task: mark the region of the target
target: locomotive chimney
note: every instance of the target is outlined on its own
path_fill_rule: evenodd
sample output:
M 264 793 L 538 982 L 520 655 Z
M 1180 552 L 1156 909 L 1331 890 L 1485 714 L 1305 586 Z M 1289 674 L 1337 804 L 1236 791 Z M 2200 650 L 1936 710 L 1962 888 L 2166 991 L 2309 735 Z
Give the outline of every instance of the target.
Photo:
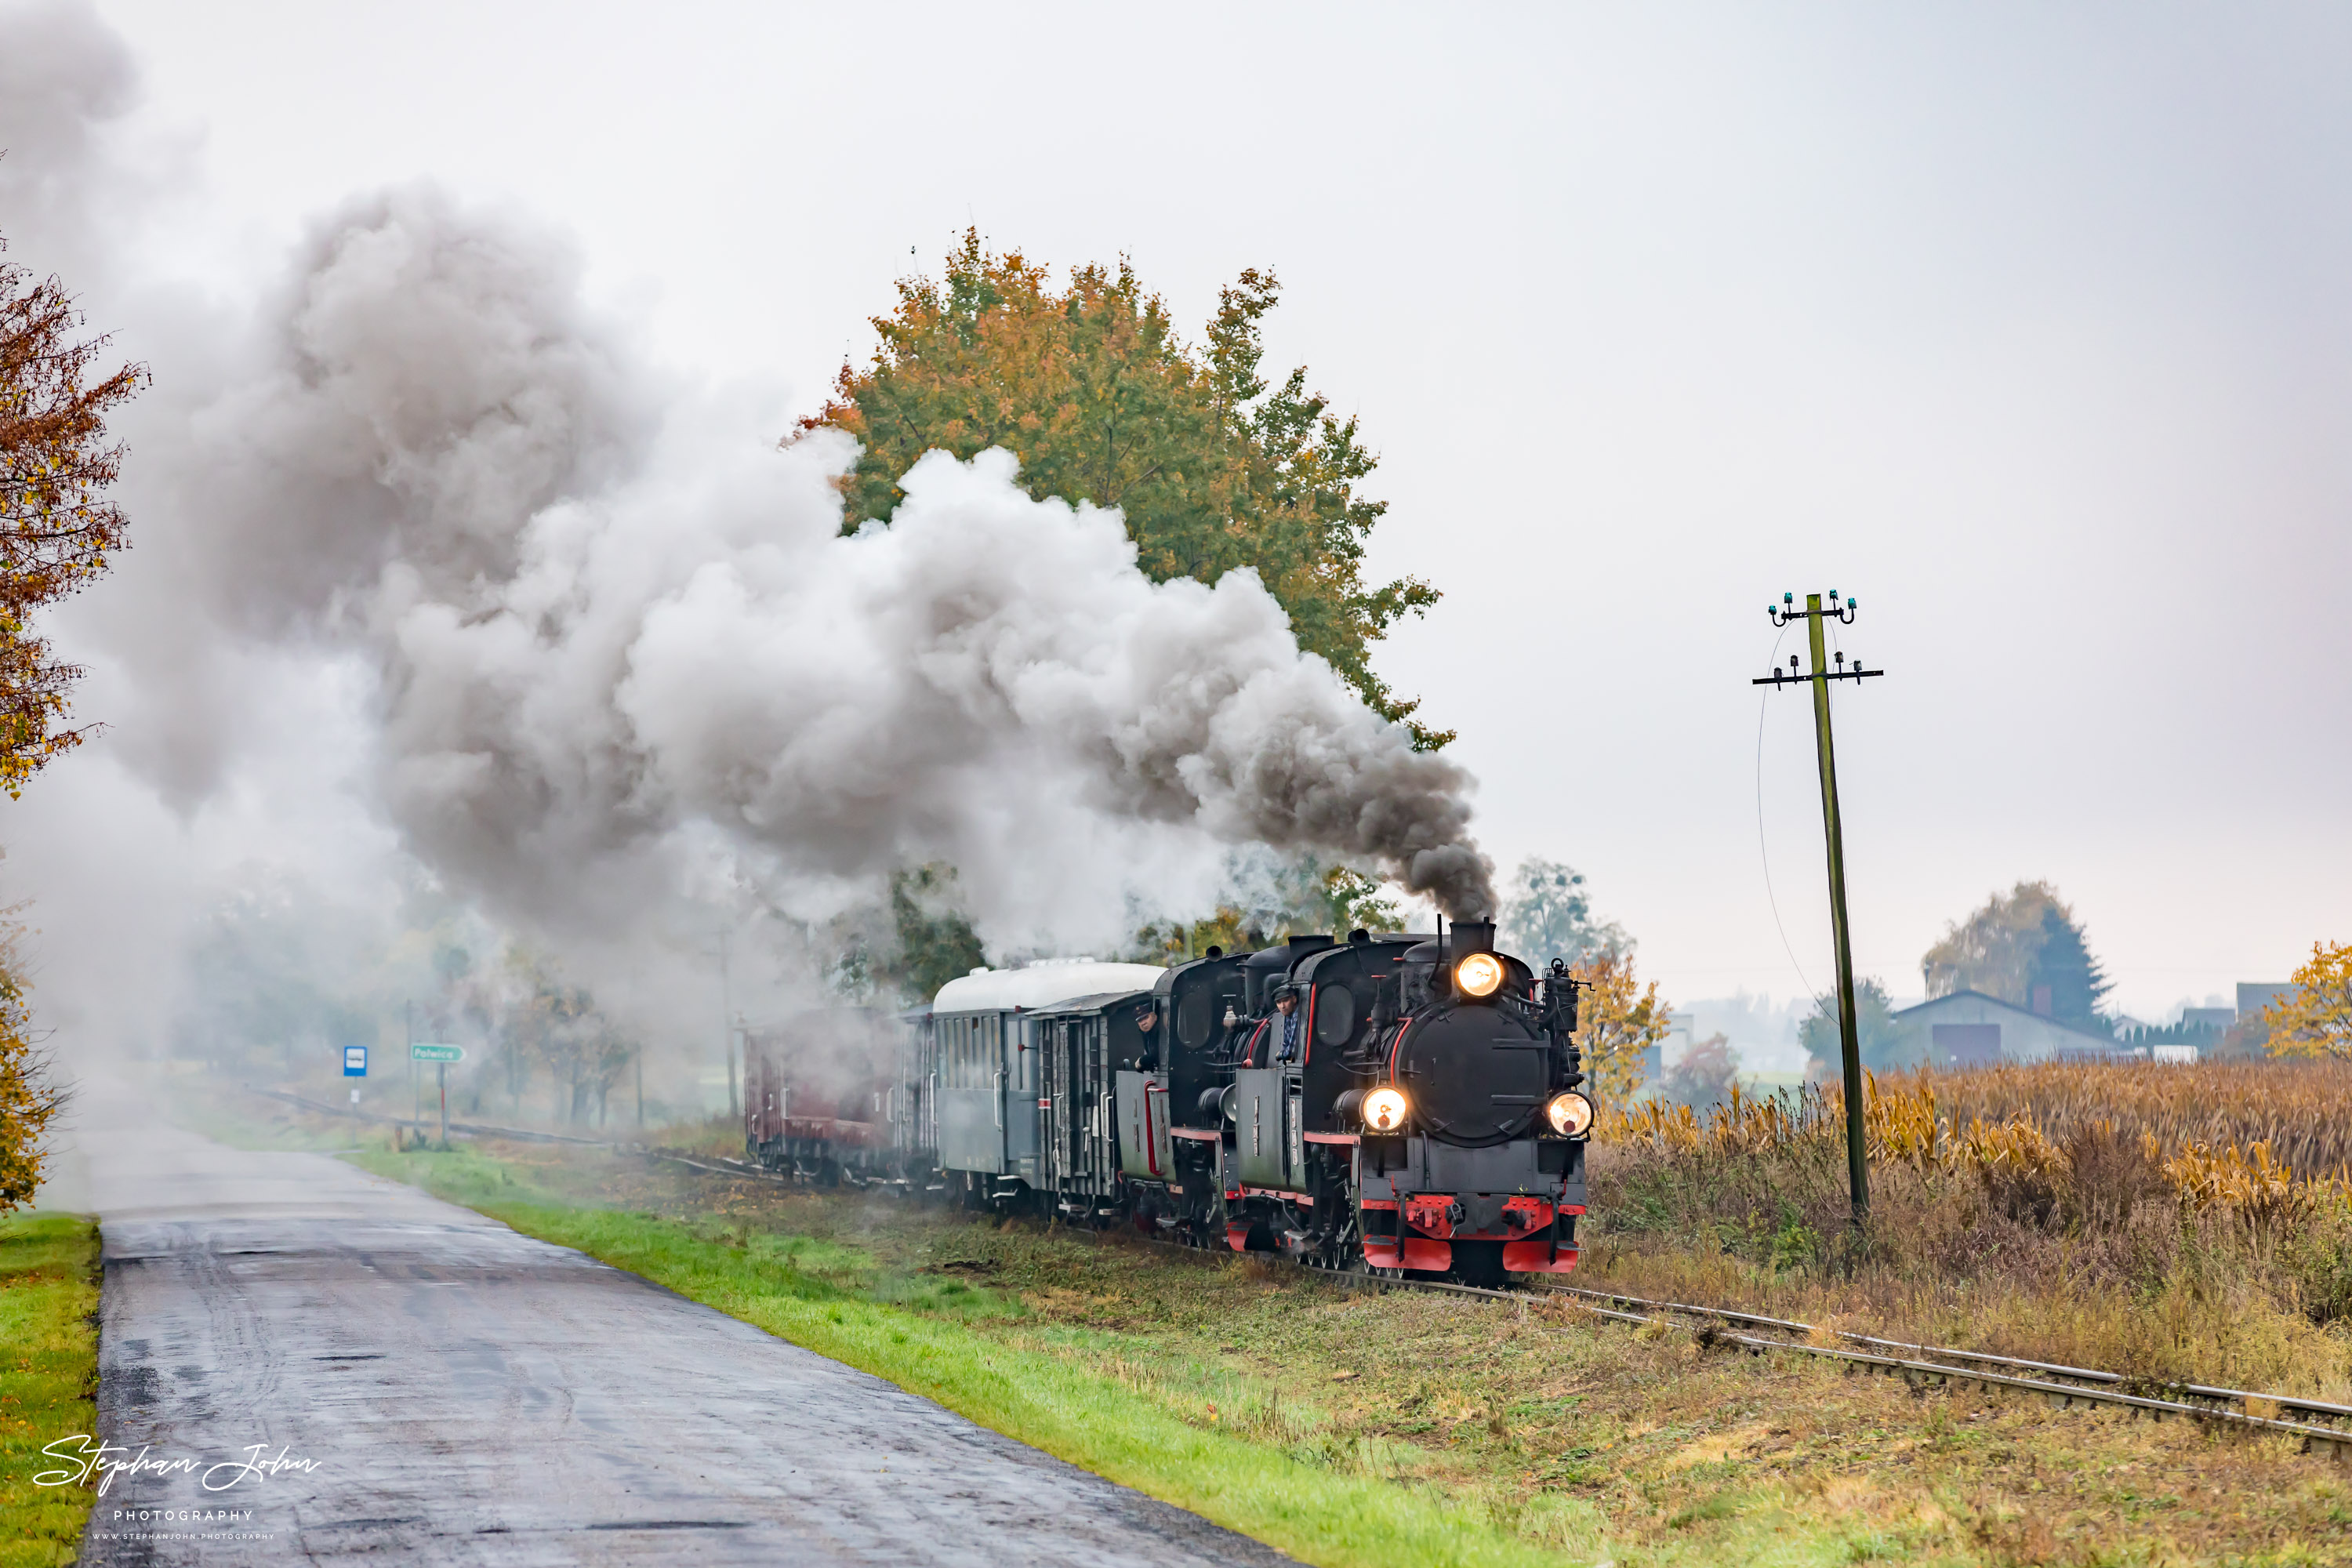
M 1490 921 L 1456 921 L 1444 957 L 1458 1000 L 1484 1002 L 1494 997 L 1505 978 L 1506 970 L 1494 955 L 1495 924 Z
M 1492 921 L 1458 921 L 1454 924 L 1446 955 L 1449 962 L 1456 965 L 1473 952 L 1493 952 L 1496 927 Z

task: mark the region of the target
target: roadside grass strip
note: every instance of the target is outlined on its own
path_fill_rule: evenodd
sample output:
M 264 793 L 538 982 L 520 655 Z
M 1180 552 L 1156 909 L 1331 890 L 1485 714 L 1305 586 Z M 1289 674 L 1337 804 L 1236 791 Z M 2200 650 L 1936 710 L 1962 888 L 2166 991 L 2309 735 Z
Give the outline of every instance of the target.
M 2040 1400 L 1849 1376 L 1810 1358 L 1727 1352 L 1674 1327 L 1600 1324 L 1569 1303 L 1350 1289 L 1257 1259 L 1134 1248 L 1119 1237 L 745 1182 L 572 1150 L 353 1153 L 352 1161 L 607 1262 L 940 1403 L 989 1427 L 1318 1563 L 1600 1563 L 1627 1568 L 1823 1564 L 1877 1560 L 1931 1564 L 2231 1563 L 2244 1568 L 2352 1564 L 2352 1486 L 2336 1467 L 2294 1456 L 2279 1440 L 2105 1413 L 2053 1413 Z
M 847 1248 L 714 1240 L 683 1223 L 624 1213 L 478 1199 L 474 1206 L 525 1234 L 580 1251 L 936 1402 L 992 1430 L 1317 1563 L 1558 1568 L 1559 1554 L 1508 1537 L 1478 1509 L 1465 1513 L 1417 1489 L 1303 1460 L 1282 1447 L 1182 1419 L 1177 1410 L 1212 1411 L 1225 1375 L 1200 1363 L 1139 1367 L 1096 1357 L 1093 1363 L 990 1338 L 938 1311 L 1004 1311 L 992 1293 L 950 1281 L 915 1286 L 925 1310 L 865 1299 L 828 1276 L 856 1266 Z
M 53 1568 L 74 1562 L 94 1493 L 88 1486 L 35 1486 L 33 1476 L 59 1467 L 40 1450 L 64 1436 L 94 1433 L 100 1239 L 93 1221 L 72 1215 L 22 1214 L 0 1216 L 0 1568 Z

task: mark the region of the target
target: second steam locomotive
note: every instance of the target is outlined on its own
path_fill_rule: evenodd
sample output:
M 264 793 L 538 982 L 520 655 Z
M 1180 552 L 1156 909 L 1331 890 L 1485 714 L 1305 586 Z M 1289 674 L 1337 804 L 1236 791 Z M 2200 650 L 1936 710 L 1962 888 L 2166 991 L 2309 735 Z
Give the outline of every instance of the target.
M 1594 1116 L 1576 1043 L 1578 984 L 1557 961 L 1543 975 L 1496 948 L 1492 924 L 1465 921 L 1431 935 L 1300 936 L 1258 952 L 1209 954 L 1171 968 L 1078 962 L 979 972 L 947 984 L 894 1040 L 833 1022 L 747 1035 L 747 1150 L 755 1161 L 824 1181 L 885 1182 L 981 1205 L 1043 1208 L 1087 1222 L 1127 1222 L 1172 1239 L 1284 1255 L 1327 1267 L 1409 1272 L 1497 1286 L 1510 1274 L 1572 1269 L 1585 1203 L 1585 1150 Z

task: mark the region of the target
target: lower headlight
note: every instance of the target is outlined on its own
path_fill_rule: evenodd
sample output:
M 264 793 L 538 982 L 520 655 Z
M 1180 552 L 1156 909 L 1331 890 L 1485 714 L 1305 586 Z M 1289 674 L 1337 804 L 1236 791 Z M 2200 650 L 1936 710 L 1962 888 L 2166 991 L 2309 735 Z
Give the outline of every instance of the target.
M 1554 1133 L 1565 1137 L 1580 1137 L 1590 1131 L 1596 1112 L 1591 1101 L 1582 1093 L 1571 1090 L 1555 1096 L 1545 1107 L 1546 1117 Z
M 1381 1086 L 1367 1094 L 1362 1103 L 1361 1113 L 1366 1129 L 1377 1132 L 1392 1132 L 1402 1127 L 1409 1112 L 1409 1102 L 1402 1091 L 1391 1086 Z

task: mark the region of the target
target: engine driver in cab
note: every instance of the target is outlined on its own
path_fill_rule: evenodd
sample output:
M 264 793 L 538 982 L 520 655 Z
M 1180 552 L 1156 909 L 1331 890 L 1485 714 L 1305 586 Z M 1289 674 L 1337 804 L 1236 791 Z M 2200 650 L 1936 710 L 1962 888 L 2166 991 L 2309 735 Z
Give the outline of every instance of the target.
M 1134 1021 L 1142 1041 L 1141 1058 L 1138 1065 L 1144 1071 L 1155 1070 L 1159 1067 L 1160 1041 L 1156 1030 L 1158 1014 L 1156 1003 L 1148 1000 L 1137 1009 Z
M 1300 1022 L 1297 989 L 1286 983 L 1276 989 L 1274 1002 L 1279 1030 L 1276 1045 L 1276 1063 L 1293 1064 L 1298 1059 Z

